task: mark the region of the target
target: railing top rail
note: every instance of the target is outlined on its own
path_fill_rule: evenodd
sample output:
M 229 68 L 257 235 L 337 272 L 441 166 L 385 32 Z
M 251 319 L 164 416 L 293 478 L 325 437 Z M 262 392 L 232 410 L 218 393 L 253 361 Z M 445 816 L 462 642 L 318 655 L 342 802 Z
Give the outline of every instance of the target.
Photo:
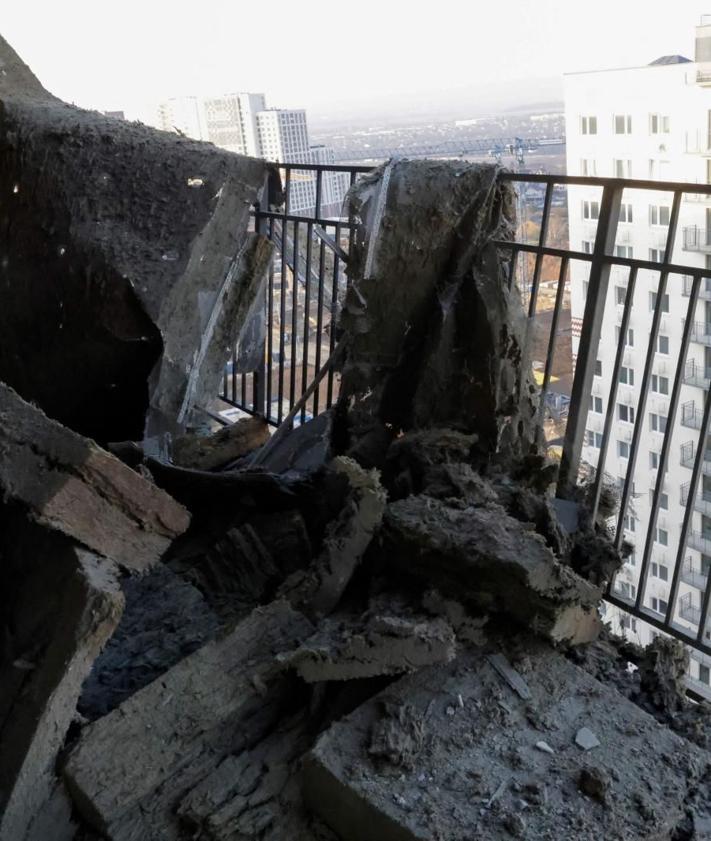
M 321 163 L 306 163 L 284 162 L 270 162 L 275 164 L 278 168 L 288 170 L 301 170 L 354 173 L 365 173 L 371 171 L 375 167 L 366 165 L 360 165 Z
M 667 192 L 698 193 L 711 196 L 711 184 L 705 184 L 690 182 L 681 182 L 659 181 L 645 179 L 587 176 L 577 176 L 552 174 L 516 173 L 506 170 L 502 170 L 500 177 L 505 180 L 520 182 L 552 184 L 556 185 L 595 186 L 603 188 L 607 186 Z

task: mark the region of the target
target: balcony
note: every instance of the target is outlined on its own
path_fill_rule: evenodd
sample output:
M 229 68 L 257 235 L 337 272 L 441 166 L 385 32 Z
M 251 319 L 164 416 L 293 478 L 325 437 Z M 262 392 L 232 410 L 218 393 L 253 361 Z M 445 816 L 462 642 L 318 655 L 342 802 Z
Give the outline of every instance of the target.
M 711 133 L 701 130 L 697 131 L 691 131 L 686 133 L 685 142 L 685 154 L 711 155 Z
M 683 242 L 682 246 L 684 250 L 707 253 L 711 253 L 711 230 L 705 227 L 695 226 L 683 227 Z
M 681 425 L 693 429 L 700 430 L 702 421 L 702 412 L 700 408 L 696 406 L 695 401 L 689 401 L 681 405 Z
M 711 491 L 697 492 L 693 507 L 697 511 L 711 517 Z M 690 483 L 688 482 L 680 486 L 680 504 L 685 507 L 689 498 Z
M 690 441 L 681 445 L 680 452 L 680 464 L 685 468 L 693 469 L 696 452 L 696 442 Z M 702 465 L 702 473 L 706 475 L 711 475 L 711 449 L 705 449 Z
M 680 575 L 681 580 L 688 585 L 701 591 L 705 590 L 708 580 L 708 575 L 703 572 L 694 566 L 692 559 L 689 555 L 686 559 L 682 567 Z
M 707 532 L 699 532 L 693 531 L 688 534 L 687 546 L 707 555 L 711 555 L 711 531 Z
M 711 278 L 703 278 L 701 282 L 699 293 L 699 300 L 711 300 Z M 690 275 L 683 275 L 682 294 L 686 297 L 690 297 L 693 285 L 693 277 Z
M 696 386 L 703 389 L 708 389 L 711 383 L 711 368 L 705 366 L 694 360 L 687 360 L 682 380 L 684 384 Z
M 680 617 L 696 625 L 700 624 L 701 618 L 701 607 L 694 604 L 693 595 L 692 593 L 687 593 L 679 599 L 679 608 L 678 612 Z
M 690 338 L 695 343 L 711 346 L 711 323 L 703 322 L 695 322 L 692 326 Z

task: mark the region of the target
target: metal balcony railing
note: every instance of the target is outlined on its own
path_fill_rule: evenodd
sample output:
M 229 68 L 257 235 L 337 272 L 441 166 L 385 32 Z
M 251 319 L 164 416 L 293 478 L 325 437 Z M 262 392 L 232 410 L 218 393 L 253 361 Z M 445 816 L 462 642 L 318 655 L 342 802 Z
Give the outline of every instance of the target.
M 703 278 L 699 292 L 699 298 L 705 300 L 711 300 L 711 278 Z M 682 279 L 682 291 L 684 296 L 688 297 L 691 293 L 694 283 L 694 277 L 689 275 L 684 275 Z M 711 196 L 708 197 L 711 201 Z
M 499 176 L 525 195 L 536 194 L 537 241 L 494 241 L 508 270 L 507 282 L 512 291 L 518 276 L 530 320 L 537 318 L 542 279 L 554 278 L 555 300 L 551 304 L 547 345 L 543 348 L 539 419 L 551 420 L 550 386 L 562 315 L 570 263 L 588 266 L 588 289 L 582 313 L 573 313 L 574 367 L 571 387 L 565 391 L 567 410 L 564 429 L 555 439 L 561 453 L 557 495 L 569 499 L 579 478 L 592 389 L 603 326 L 617 321 L 618 310 L 608 289 L 613 271 L 625 273 L 625 300 L 621 308 L 613 363 L 606 362 L 602 381 L 605 415 L 597 415 L 595 451 L 603 467 L 609 459 L 625 471 L 615 537 L 619 545 L 624 537 L 624 523 L 633 503 L 633 479 L 640 458 L 647 458 L 642 431 L 650 428 L 650 412 L 667 419 L 660 444 L 647 521 L 637 520 L 636 540 L 639 575 L 635 597 L 621 600 L 612 581 L 606 599 L 662 631 L 690 641 L 672 620 L 688 545 L 711 555 L 711 536 L 691 531 L 701 474 L 711 475 L 710 453 L 693 445 L 681 447 L 681 463 L 692 471 L 681 526 L 668 531 L 678 543 L 667 550 L 675 554 L 667 613 L 661 617 L 645 607 L 648 574 L 659 523 L 660 501 L 669 464 L 673 432 L 681 425 L 700 431 L 699 440 L 706 440 L 711 420 L 711 401 L 706 397 L 680 405 L 684 378 L 697 375 L 687 370 L 691 342 L 711 343 L 708 325 L 698 323 L 698 301 L 711 300 L 711 270 L 685 261 L 672 262 L 682 200 L 692 194 L 711 201 L 711 185 L 703 184 L 502 172 Z M 301 422 L 320 413 L 337 399 L 339 374 L 328 364 L 334 348 L 338 304 L 347 285 L 346 268 L 357 221 L 339 210 L 343 194 L 369 167 L 280 163 L 286 196 L 284 206 L 259 205 L 253 210 L 254 228 L 275 242 L 277 253 L 266 283 L 263 340 L 247 366 L 236 347 L 226 370 L 221 400 L 246 412 L 262 414 L 276 426 L 299 400 Z M 625 240 L 617 223 L 625 191 L 647 191 L 651 205 L 662 191 L 671 197 L 669 226 L 659 233 L 659 261 L 617 255 L 615 243 Z M 566 190 L 576 211 L 592 187 L 599 193 L 599 214 L 591 245 L 586 252 L 577 242 L 572 248 L 548 241 L 552 209 L 560 205 L 559 190 Z M 634 373 L 634 422 L 624 461 L 617 458 L 616 440 L 621 366 Z M 635 311 L 635 348 L 625 347 L 639 270 L 651 270 L 656 284 L 656 305 L 651 315 L 646 306 Z M 688 300 L 684 323 L 663 352 L 658 340 L 663 333 L 665 296 L 679 296 L 679 289 Z M 658 362 L 667 361 L 670 392 L 662 408 L 650 397 L 651 375 L 659 372 Z M 686 227 L 682 238 L 686 251 L 711 251 L 711 237 L 705 227 Z M 603 468 L 594 474 L 592 493 L 596 509 L 604 474 Z M 711 655 L 711 646 L 701 633 L 692 642 L 696 649 Z M 321 386 L 313 388 L 315 373 L 329 371 Z M 709 609 L 708 599 L 698 609 L 704 621 Z
M 698 626 L 700 625 L 702 614 L 701 608 L 693 603 L 690 592 L 687 595 L 680 598 L 679 601 L 679 615 L 684 619 Z
M 684 369 L 683 382 L 688 385 L 693 385 L 705 389 L 709 388 L 711 381 L 711 369 L 703 365 L 692 359 L 687 361 Z
M 683 227 L 683 248 L 688 251 L 697 251 L 707 253 L 711 253 L 711 230 L 705 227 L 695 226 Z
M 690 586 L 703 592 L 705 591 L 708 581 L 708 574 L 701 571 L 694 563 L 690 555 L 684 562 L 681 574 L 681 580 Z
M 693 506 L 695 510 L 706 515 L 711 517 L 711 491 L 702 491 L 695 494 Z M 690 483 L 688 482 L 680 486 L 680 504 L 685 507 L 689 498 L 690 488 Z
M 711 531 L 706 532 L 690 531 L 688 539 L 688 546 L 706 555 L 711 555 Z

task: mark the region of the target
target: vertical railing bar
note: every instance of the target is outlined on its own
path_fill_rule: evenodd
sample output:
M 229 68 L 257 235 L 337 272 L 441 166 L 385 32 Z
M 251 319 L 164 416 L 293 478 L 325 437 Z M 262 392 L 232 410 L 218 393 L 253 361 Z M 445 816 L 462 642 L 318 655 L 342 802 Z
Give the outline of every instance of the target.
M 284 207 L 284 216 L 288 216 L 290 210 L 291 188 L 291 167 L 287 164 L 280 165 L 286 170 L 284 196 L 285 196 Z
M 298 293 L 299 285 L 298 281 L 299 273 L 299 227 L 300 223 L 295 221 L 293 225 L 293 253 L 292 276 L 292 301 L 291 324 L 291 356 L 290 379 L 289 410 L 290 412 L 296 400 L 296 364 L 298 317 Z
M 559 316 L 562 304 L 569 261 L 568 256 L 560 259 L 560 267 L 553 313 L 549 337 L 546 360 L 538 410 L 539 414 L 539 423 L 543 423 L 545 419 L 545 400 L 549 385 L 556 345 Z
M 233 344 L 231 350 L 231 394 L 232 400 L 236 405 L 237 401 L 237 373 L 236 369 L 237 367 L 236 360 L 237 362 L 236 344 Z M 244 399 L 241 405 L 244 406 Z
M 612 379 L 610 387 L 597 468 L 594 479 L 591 503 L 592 519 L 596 518 L 604 473 L 604 468 L 612 427 L 619 383 L 619 376 L 622 364 L 631 314 L 638 271 L 637 267 L 632 267 L 629 272 L 627 289 L 620 328 L 620 333 L 612 373 Z
M 539 237 L 539 248 L 543 248 L 546 240 L 554 182 L 551 180 L 546 184 L 546 188 Z M 537 252 L 536 256 L 529 303 L 529 319 L 534 318 L 540 281 L 540 276 L 542 268 L 543 256 L 541 252 Z
M 281 223 L 282 229 L 281 279 L 280 284 L 280 313 L 279 336 L 279 359 L 278 392 L 277 424 L 281 423 L 283 416 L 284 382 L 285 338 L 286 300 L 286 270 L 287 266 L 286 247 L 286 234 L 289 222 L 284 218 Z
M 322 336 L 323 326 L 323 291 L 325 276 L 325 267 L 326 247 L 324 242 L 320 240 L 317 304 L 316 345 L 315 358 L 315 371 L 319 371 L 321 367 Z M 312 417 L 317 417 L 319 406 L 319 397 L 321 389 L 320 384 L 314 393 Z
M 698 643 L 702 642 L 708 619 L 709 609 L 711 598 L 711 573 L 707 578 L 701 605 L 701 613 L 696 638 L 696 642 Z M 691 498 L 693 506 L 695 495 Z
M 337 254 L 334 254 L 333 278 L 332 283 L 330 309 L 329 346 L 329 355 L 333 354 L 336 341 L 335 328 L 339 275 L 340 260 Z M 330 366 L 327 377 L 327 389 L 326 408 L 331 408 L 333 400 L 333 393 L 334 371 Z M 340 244 L 341 228 L 341 223 L 336 223 L 335 230 L 336 241 Z M 353 235 L 352 227 L 349 235 Z
M 267 293 L 267 332 L 266 336 L 267 346 L 266 377 L 265 389 L 266 393 L 265 408 L 265 416 L 271 421 L 272 387 L 273 363 L 273 331 L 274 309 L 274 257 L 271 258 L 269 270 Z M 272 242 L 274 241 L 274 219 L 270 217 L 269 224 L 269 237 Z
M 518 248 L 516 248 L 512 243 L 511 255 L 508 272 L 508 277 L 507 281 L 509 293 L 513 288 L 513 279 L 514 277 L 517 259 L 520 252 Z
M 666 616 L 666 623 L 671 622 L 678 591 L 680 577 L 694 509 L 694 504 L 699 477 L 701 475 L 705 448 L 705 439 L 711 414 L 711 388 L 706 396 L 702 423 L 689 486 L 689 494 L 687 498 L 678 543 L 676 562 L 673 570 Z M 700 276 L 695 276 L 692 287 L 691 300 L 697 300 L 700 289 L 701 280 Z M 694 312 L 690 308 L 689 312 Z
M 571 496 L 576 485 L 587 414 L 604 314 L 611 267 L 609 255 L 614 246 L 621 202 L 624 186 L 616 183 L 609 183 L 604 186 L 592 261 L 590 265 L 589 290 L 585 308 L 564 442 L 557 492 L 563 498 Z
M 664 482 L 675 417 L 678 405 L 696 302 L 691 296 L 685 322 L 668 412 L 649 517 L 635 603 L 637 608 L 642 604 L 646 592 L 648 571 L 659 507 L 659 502 Z M 645 393 L 649 385 L 647 375 L 651 376 L 651 367 L 653 363 L 669 273 L 667 266 L 671 259 L 678 220 L 681 197 L 681 193 L 677 191 L 674 195 L 663 264 L 660 273 L 647 362 L 651 351 L 651 362 L 643 377 L 642 388 Z M 630 456 L 628 471 L 634 472 L 637 454 L 634 449 L 635 439 Z M 622 538 L 619 533 L 616 537 L 617 546 L 621 545 Z
M 310 307 L 312 260 L 313 222 L 307 222 L 307 240 L 304 293 L 303 350 L 300 397 L 306 389 L 310 380 L 308 372 L 310 340 Z M 306 421 L 306 405 L 301 409 L 301 424 Z M 317 208 L 318 206 L 318 182 L 317 184 Z M 314 374 L 318 371 L 316 367 Z
M 315 218 L 320 220 L 321 216 L 321 207 L 322 185 L 322 180 L 323 170 L 319 169 L 317 172 L 316 181 L 315 213 Z

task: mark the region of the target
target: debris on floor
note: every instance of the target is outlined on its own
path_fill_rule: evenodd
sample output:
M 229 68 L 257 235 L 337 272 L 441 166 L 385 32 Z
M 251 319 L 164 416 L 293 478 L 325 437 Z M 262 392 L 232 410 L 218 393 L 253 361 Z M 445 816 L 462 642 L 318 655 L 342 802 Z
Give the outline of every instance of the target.
M 279 206 L 278 172 L 266 163 L 68 106 L 49 94 L 0 38 L 1 152 L 5 250 L 15 282 L 0 294 L 0 558 L 4 575 L 0 596 L 0 841 L 469 841 L 473 839 L 703 839 L 711 822 L 711 754 L 702 733 L 709 713 L 682 696 L 683 658 L 672 644 L 637 653 L 610 639 L 597 610 L 606 585 L 623 561 L 604 528 L 586 518 L 585 499 L 554 499 L 557 466 L 542 451 L 535 386 L 524 353 L 525 318 L 517 289 L 509 286 L 504 257 L 491 241 L 513 236 L 514 193 L 492 164 L 393 160 L 356 183 L 348 196 L 356 226 L 337 331 L 341 389 L 336 406 L 271 438 L 265 419 L 250 417 L 211 435 L 206 422 L 229 346 L 252 323 L 272 245 L 246 228 L 255 199 Z

